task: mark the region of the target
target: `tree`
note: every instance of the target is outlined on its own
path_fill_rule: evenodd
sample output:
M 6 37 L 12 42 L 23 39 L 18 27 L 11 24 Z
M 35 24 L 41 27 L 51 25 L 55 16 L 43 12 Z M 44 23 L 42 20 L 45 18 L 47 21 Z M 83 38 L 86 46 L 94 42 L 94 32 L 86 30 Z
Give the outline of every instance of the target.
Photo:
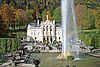
M 56 4 L 56 0 L 51 0 L 50 2 L 52 2 L 50 3 L 55 5 Z
M 57 7 L 53 12 L 53 19 L 57 22 L 61 22 L 61 11 L 60 7 Z
M 12 22 L 13 18 L 13 9 L 11 5 L 9 4 L 4 4 L 1 9 L 2 18 L 7 27 L 8 30 L 9 26 L 10 25 L 14 22 Z
M 36 21 L 37 19 L 36 15 L 36 11 L 35 11 L 32 13 L 33 21 Z
M 36 6 L 35 5 L 34 10 L 36 13 L 36 14 L 37 19 L 40 15 L 40 11 L 38 10 L 40 10 L 38 6 Z
M 98 17 L 95 22 L 97 24 L 95 24 L 97 29 L 100 29 L 100 19 Z
M 0 37 L 7 37 L 6 25 L 4 23 L 2 19 L 2 16 L 0 14 Z
M 46 0 L 46 5 L 48 5 L 49 1 L 50 0 Z
M 52 7 L 51 5 L 52 9 L 53 10 L 54 10 L 61 5 L 59 4 L 61 2 L 58 0 L 54 0 L 50 0 Z M 58 1 L 60 2 L 58 3 L 57 1 Z
M 12 5 L 10 4 L 5 4 L 1 7 L 1 10 L 0 14 L 1 12 L 2 21 L 3 21 L 2 25 L 4 25 L 4 29 L 6 36 L 8 31 L 9 29 L 9 25 L 10 27 L 13 23 L 14 18 L 13 15 L 14 15 L 13 12 L 14 11 Z
M 19 25 L 19 28 L 20 30 L 20 26 L 27 24 L 26 21 L 27 23 L 27 16 L 25 10 L 21 9 L 19 9 L 15 11 L 15 16 L 17 23 L 15 23 Z
M 42 12 L 42 20 L 46 20 L 46 15 L 47 9 L 44 9 Z
M 98 29 L 100 29 L 100 7 L 96 8 L 96 10 L 94 12 L 94 16 L 96 17 L 95 22 L 95 27 Z
M 87 19 L 89 28 L 88 26 L 89 29 L 94 29 L 95 27 L 95 16 L 93 15 L 93 11 L 92 10 L 88 8 L 87 11 Z
M 87 9 L 88 11 L 87 6 L 79 4 L 76 6 L 76 13 L 77 21 L 76 19 L 77 23 L 78 28 L 79 28 L 83 29 L 81 30 L 89 28 L 90 24 L 89 26 L 88 17 L 87 15 L 88 13 Z
M 26 10 L 26 17 L 27 15 L 28 22 L 32 22 L 33 20 L 32 12 L 34 11 L 31 10 Z
M 98 37 L 98 32 L 94 34 L 93 35 L 91 38 L 91 44 L 90 45 L 94 47 L 92 48 L 96 48 L 100 47 L 99 42 L 99 37 L 98 39 L 99 35 Z

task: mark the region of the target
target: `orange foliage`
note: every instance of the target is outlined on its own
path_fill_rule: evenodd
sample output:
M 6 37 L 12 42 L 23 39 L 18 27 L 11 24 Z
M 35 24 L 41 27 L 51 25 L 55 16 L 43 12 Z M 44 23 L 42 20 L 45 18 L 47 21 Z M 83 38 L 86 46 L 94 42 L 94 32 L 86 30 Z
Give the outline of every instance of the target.
M 84 5 L 78 4 L 76 7 L 76 13 L 77 21 L 76 19 L 77 23 L 77 25 L 80 29 L 80 27 L 86 28 L 90 25 L 88 25 L 87 12 L 87 7 Z
M 27 21 L 27 18 L 25 10 L 21 9 L 19 9 L 14 12 L 15 13 L 15 17 L 18 22 L 20 22 L 20 24 L 25 24 L 25 21 Z
M 13 18 L 12 15 L 13 17 L 13 11 L 11 7 L 13 7 L 9 4 L 4 4 L 1 8 L 1 13 L 0 11 L 3 22 L 3 24 L 5 24 L 7 29 L 10 27 L 8 26 L 14 22 L 12 22 Z

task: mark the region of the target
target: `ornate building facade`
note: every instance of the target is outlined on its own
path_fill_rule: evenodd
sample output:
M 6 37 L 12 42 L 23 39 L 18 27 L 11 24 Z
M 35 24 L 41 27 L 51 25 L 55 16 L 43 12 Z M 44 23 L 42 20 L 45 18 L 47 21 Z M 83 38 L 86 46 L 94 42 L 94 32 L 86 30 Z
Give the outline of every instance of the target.
M 27 28 L 27 40 L 32 41 L 32 40 L 36 41 L 47 42 L 51 42 L 51 43 L 55 41 L 55 40 L 59 42 L 59 41 L 62 42 L 62 36 L 61 23 L 55 23 L 54 19 L 53 21 L 48 20 L 48 16 L 47 15 L 47 20 L 45 21 L 41 21 L 37 20 L 36 24 L 34 21 L 34 23 L 30 23 Z

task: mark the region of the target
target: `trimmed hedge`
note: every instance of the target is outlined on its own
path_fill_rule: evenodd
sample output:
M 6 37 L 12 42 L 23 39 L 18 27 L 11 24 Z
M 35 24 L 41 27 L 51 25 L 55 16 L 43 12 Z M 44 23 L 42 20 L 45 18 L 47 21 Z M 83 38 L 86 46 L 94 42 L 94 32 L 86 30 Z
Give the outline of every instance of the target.
M 4 52 L 2 53 L 6 52 L 9 52 L 17 50 L 20 46 L 20 41 L 16 38 L 0 38 L 0 53 Z

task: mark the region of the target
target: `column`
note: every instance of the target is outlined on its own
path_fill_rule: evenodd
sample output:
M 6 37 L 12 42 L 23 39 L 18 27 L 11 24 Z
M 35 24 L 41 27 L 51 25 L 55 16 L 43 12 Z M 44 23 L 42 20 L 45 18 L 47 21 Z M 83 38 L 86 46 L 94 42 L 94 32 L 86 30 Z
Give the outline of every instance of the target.
M 50 36 L 50 26 L 48 26 L 48 36 Z
M 43 41 L 44 33 L 43 26 L 40 28 L 42 28 L 41 31 L 42 43 Z
M 44 29 L 45 27 L 45 36 L 47 36 L 46 31 L 47 33 L 46 27 L 45 25 Z
M 45 36 L 45 41 L 47 44 L 47 36 Z
M 49 42 L 51 42 L 51 38 L 50 40 L 51 34 L 50 35 L 51 30 L 50 32 L 50 26 L 47 28 L 49 28 L 48 33 L 49 31 Z
M 53 25 L 54 23 L 53 30 L 53 41 L 56 40 L 56 33 L 55 24 L 55 20 L 53 20 Z

